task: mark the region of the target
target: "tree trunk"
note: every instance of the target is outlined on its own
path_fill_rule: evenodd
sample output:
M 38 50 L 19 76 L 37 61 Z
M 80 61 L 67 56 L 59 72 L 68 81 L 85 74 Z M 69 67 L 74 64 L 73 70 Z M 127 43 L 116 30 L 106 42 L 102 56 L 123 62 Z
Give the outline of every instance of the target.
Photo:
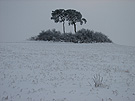
M 65 22 L 63 22 L 63 32 L 65 35 L 65 25 L 64 27 Z
M 76 24 L 74 22 L 74 30 L 76 34 Z

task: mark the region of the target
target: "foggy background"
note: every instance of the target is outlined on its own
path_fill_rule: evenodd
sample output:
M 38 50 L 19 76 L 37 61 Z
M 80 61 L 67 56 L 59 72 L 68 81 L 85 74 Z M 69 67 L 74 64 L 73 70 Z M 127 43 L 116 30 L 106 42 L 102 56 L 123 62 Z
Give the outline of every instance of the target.
M 52 10 L 59 9 L 59 8 L 68 9 L 74 9 L 82 13 L 83 17 L 87 19 L 88 23 L 81 25 L 77 22 L 77 30 L 84 28 L 92 30 L 99 32 L 101 32 L 108 36 L 113 42 L 118 44 L 131 46 L 135 46 L 135 1 L 133 0 L 0 0 L 0 42 L 14 42 L 23 41 L 33 36 L 34 36 L 38 35 L 41 30 L 46 30 L 55 28 L 55 29 L 60 31 L 63 32 L 62 29 L 62 23 L 54 23 L 54 21 L 50 19 Z M 66 24 L 66 32 L 73 32 L 74 34 L 73 27 L 74 26 L 68 26 L 68 24 Z

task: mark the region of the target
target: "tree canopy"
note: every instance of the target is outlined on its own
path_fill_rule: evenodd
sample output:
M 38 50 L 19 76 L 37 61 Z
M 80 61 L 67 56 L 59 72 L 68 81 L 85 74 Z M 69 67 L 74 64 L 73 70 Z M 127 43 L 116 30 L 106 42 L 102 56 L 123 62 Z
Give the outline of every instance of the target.
M 69 26 L 70 25 L 74 25 L 74 30 L 76 34 L 76 23 L 79 22 L 80 22 L 80 25 L 82 25 L 84 21 L 85 24 L 87 21 L 85 18 L 82 18 L 82 14 L 79 12 L 75 10 L 71 9 L 66 10 L 62 9 L 57 9 L 54 11 L 52 11 L 51 15 L 52 15 L 51 19 L 54 20 L 55 23 L 61 22 L 60 23 L 62 22 L 63 24 L 63 33 L 65 33 L 65 25 L 64 25 L 66 20 L 67 21 L 68 21 Z
M 82 18 L 82 14 L 79 12 L 75 10 L 70 9 L 66 10 L 66 22 L 67 20 L 69 25 L 74 25 L 74 30 L 76 34 L 76 23 L 79 22 L 80 22 L 81 26 L 83 24 L 83 20 L 86 24 L 87 20 L 84 18 Z
M 61 22 L 60 23 L 62 22 L 63 24 L 63 33 L 65 33 L 65 24 L 64 26 L 65 22 L 65 10 L 63 9 L 57 9 L 54 11 L 52 11 L 51 15 L 52 15 L 51 19 L 54 20 L 55 23 Z

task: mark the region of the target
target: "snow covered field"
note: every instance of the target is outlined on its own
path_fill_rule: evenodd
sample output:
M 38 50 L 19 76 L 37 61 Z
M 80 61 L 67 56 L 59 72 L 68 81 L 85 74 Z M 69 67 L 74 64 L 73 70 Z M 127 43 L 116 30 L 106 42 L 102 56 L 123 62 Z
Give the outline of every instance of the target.
M 135 47 L 125 46 L 114 44 L 104 43 L 106 44 L 97 43 L 99 44 L 84 44 L 64 43 L 42 42 L 29 42 L 25 42 L 11 43 L 0 43 L 0 101 L 135 101 Z M 95 75 L 100 75 L 101 78 L 103 78 L 102 84 L 99 87 L 95 87 L 94 78 Z

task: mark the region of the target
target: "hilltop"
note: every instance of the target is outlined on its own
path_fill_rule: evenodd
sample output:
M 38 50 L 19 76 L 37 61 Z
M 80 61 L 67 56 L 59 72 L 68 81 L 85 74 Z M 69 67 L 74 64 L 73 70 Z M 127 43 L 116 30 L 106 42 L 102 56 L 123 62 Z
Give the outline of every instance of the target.
M 11 43 L 0 43 L 0 100 L 4 101 L 8 100 L 19 101 L 134 101 L 135 97 L 135 47 L 125 46 L 119 45 L 112 43 L 91 43 L 93 44 L 84 43 L 80 44 L 60 42 L 56 42 L 32 41 L 28 42 Z M 94 81 L 101 84 L 96 87 Z

